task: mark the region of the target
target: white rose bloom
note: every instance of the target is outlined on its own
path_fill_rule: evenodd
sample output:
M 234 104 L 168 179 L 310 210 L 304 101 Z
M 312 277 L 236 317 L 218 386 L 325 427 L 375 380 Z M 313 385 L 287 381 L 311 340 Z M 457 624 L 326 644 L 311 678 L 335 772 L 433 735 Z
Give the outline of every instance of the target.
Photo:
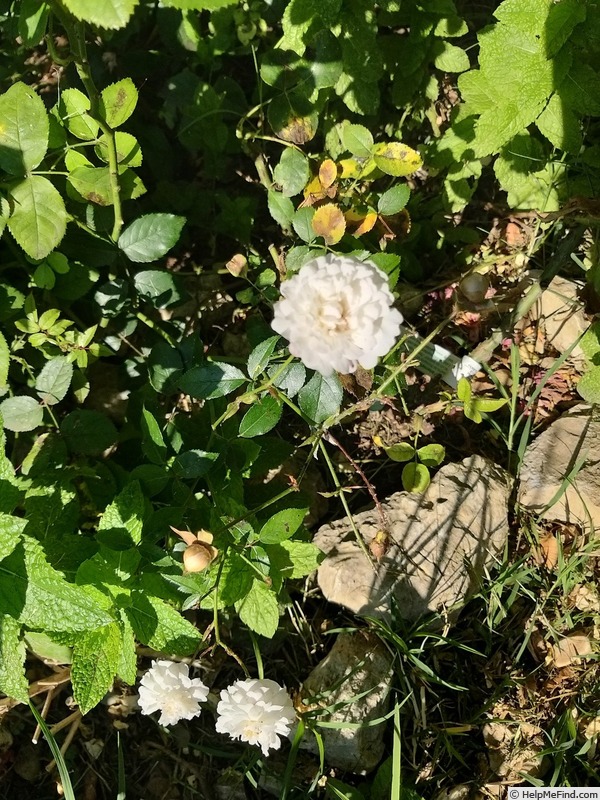
M 151 667 L 142 678 L 139 689 L 139 705 L 143 714 L 148 715 L 160 710 L 161 714 L 158 722 L 163 725 L 174 725 L 182 719 L 191 719 L 199 715 L 201 711 L 199 704 L 207 700 L 209 689 L 200 679 L 190 679 L 189 674 L 189 668 L 186 664 L 163 660 L 153 661 Z
M 394 300 L 385 273 L 369 261 L 362 262 L 354 257 L 330 254 L 310 260 L 290 279 L 281 284 L 281 298 L 274 305 L 273 329 L 289 340 L 289 351 L 308 367 L 326 376 L 336 371 L 342 374 L 353 373 L 359 365 L 366 369 L 374 368 L 379 358 L 391 350 L 399 334 L 402 314 L 391 306 Z
M 266 757 L 270 749 L 279 749 L 281 743 L 280 736 L 287 737 L 297 716 L 287 690 L 272 680 L 247 679 L 238 681 L 220 693 L 220 700 L 217 706 L 217 715 L 216 728 L 217 732 L 228 734 L 232 739 L 240 739 L 254 745 L 258 744 Z

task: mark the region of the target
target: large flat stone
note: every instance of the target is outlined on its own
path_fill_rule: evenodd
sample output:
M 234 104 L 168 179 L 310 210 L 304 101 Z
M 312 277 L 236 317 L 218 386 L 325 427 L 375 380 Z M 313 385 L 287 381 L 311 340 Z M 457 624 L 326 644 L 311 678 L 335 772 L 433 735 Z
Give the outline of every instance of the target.
M 317 572 L 319 585 L 326 598 L 360 615 L 388 616 L 393 603 L 399 615 L 410 621 L 428 612 L 447 612 L 463 603 L 486 569 L 497 561 L 508 535 L 507 507 L 510 481 L 506 472 L 480 456 L 472 456 L 459 463 L 445 464 L 434 477 L 427 491 L 422 495 L 400 492 L 393 494 L 382 504 L 392 545 L 378 563 L 372 563 L 358 544 L 347 517 L 322 526 L 313 541 L 328 555 Z M 367 546 L 382 527 L 380 518 L 374 509 L 354 515 L 354 521 Z
M 579 525 L 586 530 L 600 529 L 600 420 L 588 405 L 581 404 L 566 412 L 530 444 L 525 453 L 520 475 L 519 504 L 528 510 L 550 520 L 558 520 Z M 571 477 L 558 501 L 552 502 L 569 474 Z

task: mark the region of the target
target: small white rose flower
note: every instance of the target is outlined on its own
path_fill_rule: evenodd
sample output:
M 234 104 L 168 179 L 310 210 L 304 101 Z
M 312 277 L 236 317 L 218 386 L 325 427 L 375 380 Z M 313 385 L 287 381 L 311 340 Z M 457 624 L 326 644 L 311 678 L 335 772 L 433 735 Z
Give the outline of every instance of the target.
M 270 749 L 279 749 L 281 742 L 280 737 L 286 737 L 297 717 L 291 700 L 285 688 L 271 680 L 248 679 L 238 681 L 221 692 L 217 710 L 216 730 L 220 733 L 225 733 L 234 739 L 240 739 L 252 745 L 259 745 L 266 757 Z
M 274 305 L 273 330 L 288 339 L 290 353 L 301 359 L 306 366 L 326 376 L 336 371 L 342 374 L 353 373 L 359 365 L 366 369 L 374 368 L 379 358 L 391 350 L 399 334 L 402 314 L 391 306 L 394 300 L 385 273 L 369 261 L 362 262 L 354 257 L 329 254 L 307 262 L 296 275 L 281 284 L 281 297 Z
M 199 704 L 207 700 L 209 689 L 200 679 L 193 679 L 189 677 L 189 667 L 185 664 L 164 660 L 154 661 L 141 680 L 139 690 L 139 705 L 143 714 L 148 715 L 160 710 L 161 714 L 158 722 L 163 725 L 174 725 L 182 719 L 191 719 L 199 715 L 201 711 Z

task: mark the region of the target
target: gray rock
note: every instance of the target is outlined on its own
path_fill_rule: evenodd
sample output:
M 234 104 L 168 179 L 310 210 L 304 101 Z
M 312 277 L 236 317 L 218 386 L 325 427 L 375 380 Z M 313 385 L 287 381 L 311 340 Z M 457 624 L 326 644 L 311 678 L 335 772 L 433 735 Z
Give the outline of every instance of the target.
M 340 728 L 320 728 L 328 765 L 361 774 L 371 771 L 379 764 L 384 752 L 385 722 L 367 728 L 368 722 L 384 717 L 389 707 L 389 695 L 393 672 L 391 655 L 378 637 L 366 631 L 360 631 L 350 634 L 340 634 L 330 652 L 314 669 L 303 684 L 302 693 L 303 700 L 310 703 L 311 698 L 315 698 L 314 707 L 328 708 L 336 705 L 336 710 L 322 714 L 317 719 L 341 724 Z M 314 753 L 318 752 L 315 738 L 307 732 L 300 746 Z
M 528 510 L 550 520 L 558 520 L 579 525 L 586 530 L 600 529 L 600 419 L 588 405 L 580 404 L 566 412 L 529 445 L 525 453 L 520 475 L 519 504 Z M 566 477 L 571 474 L 580 462 L 581 467 L 572 478 L 561 497 L 549 507 Z
M 359 546 L 348 520 L 341 519 L 320 528 L 313 542 L 328 555 L 317 572 L 319 585 L 326 598 L 358 614 L 387 617 L 394 599 L 397 612 L 408 621 L 428 612 L 447 612 L 462 603 L 487 568 L 497 561 L 508 535 L 507 506 L 510 482 L 506 471 L 479 456 L 472 456 L 459 463 L 447 464 L 440 469 L 423 496 L 403 491 L 393 494 L 382 504 L 391 544 L 379 563 L 372 563 Z M 355 525 L 368 546 L 382 527 L 381 519 L 374 509 L 354 515 Z

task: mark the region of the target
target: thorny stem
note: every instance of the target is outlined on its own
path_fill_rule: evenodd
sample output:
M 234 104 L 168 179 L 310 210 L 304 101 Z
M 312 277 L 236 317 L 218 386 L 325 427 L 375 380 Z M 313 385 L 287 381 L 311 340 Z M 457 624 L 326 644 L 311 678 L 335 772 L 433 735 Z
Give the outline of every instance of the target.
M 338 440 L 330 433 L 327 432 L 324 435 L 325 441 L 329 441 L 341 451 L 344 456 L 350 463 L 353 468 L 362 480 L 374 503 L 383 529 L 387 531 L 388 525 L 385 513 L 378 498 L 373 486 L 366 476 L 364 472 L 358 464 L 350 455 Z
M 370 553 L 357 527 L 338 478 L 337 473 L 325 446 L 322 437 L 319 441 L 319 447 L 323 455 L 337 490 L 339 496 L 358 544 L 374 569 L 376 568 Z
M 77 21 L 72 22 L 63 17 L 62 21 L 68 34 L 73 58 L 79 76 L 87 93 L 90 103 L 89 115 L 99 126 L 106 139 L 110 186 L 112 194 L 114 210 L 114 222 L 111 237 L 116 244 L 119 237 L 123 223 L 118 171 L 118 161 L 115 132 L 111 126 L 107 124 L 100 110 L 101 97 L 93 79 L 88 59 L 85 38 L 85 23 Z

